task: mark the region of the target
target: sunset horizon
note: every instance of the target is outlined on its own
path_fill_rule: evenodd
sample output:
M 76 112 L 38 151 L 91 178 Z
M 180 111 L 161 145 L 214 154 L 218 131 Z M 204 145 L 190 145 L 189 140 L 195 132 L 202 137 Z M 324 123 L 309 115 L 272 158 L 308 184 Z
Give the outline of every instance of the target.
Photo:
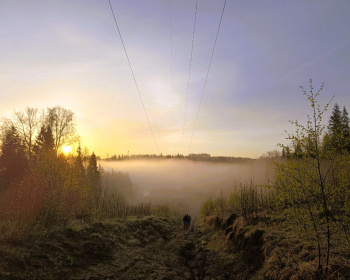
M 264 4 L 257 2 L 253 5 L 247 2 L 199 1 L 197 5 L 195 1 L 131 1 L 125 2 L 109 1 L 4 1 L 0 2 L 0 31 L 3 43 L 0 47 L 2 60 L 1 68 L 2 74 L 0 88 L 3 98 L 0 108 L 2 117 L 11 118 L 13 111 L 23 111 L 26 107 L 44 109 L 48 107 L 61 106 L 74 112 L 82 144 L 102 157 L 108 154 L 125 154 L 129 151 L 135 154 L 172 154 L 207 153 L 217 155 L 257 158 L 268 151 L 278 149 L 277 144 L 286 142 L 286 131 L 291 131 L 289 120 L 306 120 L 307 103 L 298 86 L 308 87 L 310 77 L 315 88 L 326 83 L 322 101 L 325 105 L 335 93 L 334 101 L 343 106 L 349 106 L 350 102 L 348 74 L 350 39 L 347 33 L 349 4 L 325 1 Z M 115 20 L 119 24 L 120 38 Z

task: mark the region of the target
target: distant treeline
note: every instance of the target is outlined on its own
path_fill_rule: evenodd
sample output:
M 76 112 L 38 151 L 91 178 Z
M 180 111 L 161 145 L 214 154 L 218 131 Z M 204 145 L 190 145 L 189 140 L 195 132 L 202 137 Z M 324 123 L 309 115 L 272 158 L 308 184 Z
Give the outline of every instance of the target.
M 212 162 L 225 163 L 223 162 L 232 163 L 236 163 L 249 162 L 254 160 L 252 158 L 242 157 L 219 156 L 212 156 L 206 153 L 195 154 L 193 153 L 186 156 L 182 154 L 168 155 L 147 154 L 129 155 L 115 155 L 108 157 L 102 160 L 109 161 L 117 161 L 136 160 L 141 159 L 145 160 L 150 159 L 186 159 L 194 161 L 201 161 Z

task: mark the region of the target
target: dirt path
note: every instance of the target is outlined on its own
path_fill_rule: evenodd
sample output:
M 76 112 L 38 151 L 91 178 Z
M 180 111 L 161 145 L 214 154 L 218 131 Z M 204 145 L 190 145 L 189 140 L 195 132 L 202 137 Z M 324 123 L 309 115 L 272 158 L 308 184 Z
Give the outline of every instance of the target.
M 196 272 L 193 266 L 193 261 L 196 256 L 196 245 L 197 239 L 195 230 L 183 230 L 180 226 L 176 226 L 169 237 L 166 234 L 157 238 L 146 244 L 138 243 L 134 241 L 136 246 L 127 246 L 115 251 L 112 258 L 108 261 L 91 266 L 81 275 L 76 278 L 77 279 L 160 279 L 164 280 L 169 279 L 179 280 L 186 279 L 201 279 L 196 277 Z
M 208 266 L 208 263 L 214 263 L 219 259 L 201 246 L 200 235 L 193 225 L 189 230 L 184 230 L 180 224 L 165 218 L 151 217 L 147 217 L 140 219 L 127 219 L 112 223 L 96 223 L 79 229 L 69 228 L 42 236 L 39 240 L 28 236 L 17 249 L 0 247 L 0 279 L 20 280 L 25 279 L 71 279 L 78 280 L 119 279 L 190 280 L 227 279 L 214 276 L 208 272 L 208 268 L 212 267 L 212 271 L 216 271 L 216 266 Z M 207 262 L 207 258 L 213 261 Z

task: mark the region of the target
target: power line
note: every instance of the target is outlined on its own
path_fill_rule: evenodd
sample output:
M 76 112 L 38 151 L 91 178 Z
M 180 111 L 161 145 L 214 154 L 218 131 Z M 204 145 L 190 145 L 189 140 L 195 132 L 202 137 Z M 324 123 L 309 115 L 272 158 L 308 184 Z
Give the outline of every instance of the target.
M 183 142 L 185 126 L 186 118 L 187 114 L 187 110 L 189 91 L 191 75 L 192 64 L 193 52 L 194 42 L 196 26 L 197 13 L 198 5 L 198 0 L 196 2 L 195 15 L 193 28 L 192 41 L 191 54 L 190 58 L 189 73 L 187 87 L 187 91 L 185 107 L 185 113 L 183 126 L 182 141 Z
M 194 126 L 192 132 L 191 139 L 190 137 L 190 142 L 188 148 L 188 152 L 189 152 L 191 145 L 194 133 L 196 126 L 199 113 L 203 98 L 207 82 L 211 67 L 212 61 L 214 54 L 218 37 L 222 21 L 227 0 L 225 0 L 224 3 L 223 7 L 219 24 L 215 39 L 213 48 L 212 52 L 208 69 L 201 97 L 200 102 L 195 120 Z
M 170 38 L 170 63 L 171 81 L 171 106 L 173 109 L 174 105 L 174 100 L 173 102 L 174 96 L 173 98 L 174 92 L 173 73 L 173 50 L 172 31 L 172 4 L 171 0 L 169 0 L 169 18 L 170 24 L 169 28 L 170 28 L 169 32 Z M 175 124 L 175 116 L 173 112 L 173 127 Z
M 158 144 L 156 140 L 154 132 L 144 104 L 138 85 L 135 77 L 134 72 L 132 68 L 128 54 L 123 40 L 121 32 L 119 28 L 115 14 L 111 3 L 110 0 L 108 0 L 113 16 L 115 23 L 116 26 L 119 34 L 127 60 L 133 77 L 134 82 L 142 104 L 145 114 L 149 124 L 150 129 L 152 133 L 153 137 L 155 143 L 159 154 L 161 154 Z

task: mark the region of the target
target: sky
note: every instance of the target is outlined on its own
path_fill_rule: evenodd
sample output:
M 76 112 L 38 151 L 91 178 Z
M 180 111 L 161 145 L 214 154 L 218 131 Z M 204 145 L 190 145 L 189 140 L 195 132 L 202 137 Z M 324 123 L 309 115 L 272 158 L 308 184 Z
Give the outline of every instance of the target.
M 203 90 L 223 6 L 225 0 L 199 0 L 198 5 L 191 63 L 191 52 L 196 0 L 111 0 L 114 11 L 140 93 L 137 90 L 109 4 L 108 0 L 0 0 L 0 117 L 10 117 L 14 111 L 23 110 L 27 107 L 44 108 L 60 105 L 75 112 L 78 132 L 83 145 L 102 157 L 117 154 L 145 154 L 208 153 L 215 155 L 255 158 L 270 150 L 278 149 L 277 143 L 287 143 L 285 130 L 294 132 L 289 120 L 305 120 L 310 111 L 306 98 L 301 93 L 300 86 L 307 88 L 311 78 L 316 89 L 324 82 L 325 88 L 319 100 L 322 106 L 335 95 L 334 101 L 350 110 L 350 2 L 346 0 L 296 0 L 290 1 L 270 0 L 227 0 L 205 89 Z M 202 94 L 203 98 L 196 123 L 196 118 Z

